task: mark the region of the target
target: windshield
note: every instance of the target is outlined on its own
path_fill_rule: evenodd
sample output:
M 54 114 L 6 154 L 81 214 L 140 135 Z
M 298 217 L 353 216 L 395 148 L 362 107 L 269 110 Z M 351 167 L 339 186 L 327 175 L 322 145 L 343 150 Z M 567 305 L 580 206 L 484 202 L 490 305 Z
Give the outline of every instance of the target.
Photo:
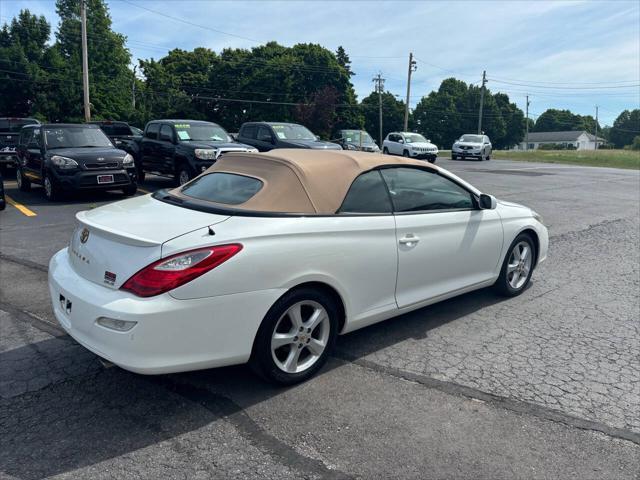
M 195 124 L 174 124 L 179 141 L 195 141 L 218 142 L 229 142 L 231 140 L 227 132 L 221 127 L 215 124 L 199 123 Z
M 33 119 L 8 119 L 0 119 L 0 132 L 19 132 L 23 126 L 33 124 L 37 124 L 37 121 Z
M 300 125 L 292 124 L 286 124 L 284 125 L 272 125 L 272 127 L 278 137 L 279 138 L 285 140 L 316 140 L 315 135 L 305 127 Z
M 74 126 L 54 127 L 44 127 L 44 133 L 45 145 L 50 149 L 56 148 L 89 147 L 111 147 L 113 146 L 108 138 L 100 128 L 92 128 L 84 126 Z
M 463 135 L 460 139 L 459 141 L 463 142 L 478 143 L 482 143 L 482 136 L 478 135 Z
M 409 133 L 411 134 L 405 134 L 404 136 L 407 144 L 408 143 L 427 142 L 427 141 L 422 135 L 413 133 Z
M 361 142 L 364 144 L 370 144 L 374 142 L 370 135 L 366 131 L 352 130 L 345 130 L 342 133 L 343 140 L 347 142 L 359 144 Z

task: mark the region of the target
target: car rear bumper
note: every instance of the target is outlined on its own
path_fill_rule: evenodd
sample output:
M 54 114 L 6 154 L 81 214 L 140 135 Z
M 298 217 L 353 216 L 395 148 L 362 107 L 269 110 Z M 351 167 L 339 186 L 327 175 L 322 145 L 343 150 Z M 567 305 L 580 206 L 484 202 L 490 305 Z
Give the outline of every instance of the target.
M 137 176 L 135 167 L 128 169 L 98 170 L 85 170 L 67 173 L 52 170 L 54 179 L 60 188 L 64 190 L 115 189 L 129 186 L 137 182 Z M 106 175 L 113 175 L 113 183 L 98 183 L 98 176 L 103 176 Z
M 63 249 L 52 257 L 49 267 L 49 287 L 55 317 L 66 332 L 82 345 L 99 356 L 127 370 L 143 374 L 159 374 L 193 370 L 245 363 L 249 359 L 256 332 L 266 312 L 286 290 L 275 289 L 179 301 L 167 293 L 152 298 L 140 298 L 129 293 L 102 286 L 87 280 L 77 274 L 70 264 L 67 249 Z M 96 323 L 100 317 L 137 322 L 131 330 L 124 332 L 109 329 Z

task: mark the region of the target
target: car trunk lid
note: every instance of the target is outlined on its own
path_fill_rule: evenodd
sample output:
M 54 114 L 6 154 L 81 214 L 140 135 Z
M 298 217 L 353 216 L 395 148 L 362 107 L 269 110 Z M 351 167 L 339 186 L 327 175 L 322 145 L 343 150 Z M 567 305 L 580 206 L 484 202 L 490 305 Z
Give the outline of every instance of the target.
M 188 233 L 227 220 L 228 216 L 190 210 L 158 201 L 148 195 L 110 204 L 93 210 L 81 212 L 76 215 L 78 221 L 69 245 L 69 254 L 72 266 L 79 275 L 95 283 L 117 290 L 134 273 L 162 257 L 162 244 L 172 239 Z

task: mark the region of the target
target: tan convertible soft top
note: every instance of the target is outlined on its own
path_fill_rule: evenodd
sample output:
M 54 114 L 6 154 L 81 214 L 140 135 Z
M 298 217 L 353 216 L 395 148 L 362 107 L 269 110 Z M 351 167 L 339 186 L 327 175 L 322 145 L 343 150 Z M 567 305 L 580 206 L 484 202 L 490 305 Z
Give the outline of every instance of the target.
M 362 173 L 384 165 L 411 166 L 437 170 L 437 167 L 422 161 L 373 153 L 353 151 L 293 149 L 279 149 L 266 153 L 255 153 L 231 152 L 226 154 L 202 174 L 217 172 L 232 173 L 256 178 L 262 181 L 264 185 L 254 196 L 244 203 L 230 206 L 211 202 L 206 202 L 221 207 L 231 207 L 244 210 L 267 212 L 322 214 L 333 214 L 339 209 L 354 179 Z M 190 198 L 182 193 L 180 186 L 170 193 L 182 198 Z

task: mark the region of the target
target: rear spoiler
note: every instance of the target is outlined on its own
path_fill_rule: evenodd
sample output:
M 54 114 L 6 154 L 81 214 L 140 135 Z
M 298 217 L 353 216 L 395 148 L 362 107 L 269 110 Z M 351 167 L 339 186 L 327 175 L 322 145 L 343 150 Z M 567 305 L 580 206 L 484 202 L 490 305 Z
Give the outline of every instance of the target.
M 86 211 L 81 211 L 76 214 L 76 219 L 83 225 L 89 228 L 90 231 L 95 230 L 99 231 L 101 235 L 116 240 L 121 243 L 134 246 L 147 247 L 161 246 L 163 242 L 149 239 L 129 234 L 112 228 L 108 228 L 104 226 L 86 219 Z

